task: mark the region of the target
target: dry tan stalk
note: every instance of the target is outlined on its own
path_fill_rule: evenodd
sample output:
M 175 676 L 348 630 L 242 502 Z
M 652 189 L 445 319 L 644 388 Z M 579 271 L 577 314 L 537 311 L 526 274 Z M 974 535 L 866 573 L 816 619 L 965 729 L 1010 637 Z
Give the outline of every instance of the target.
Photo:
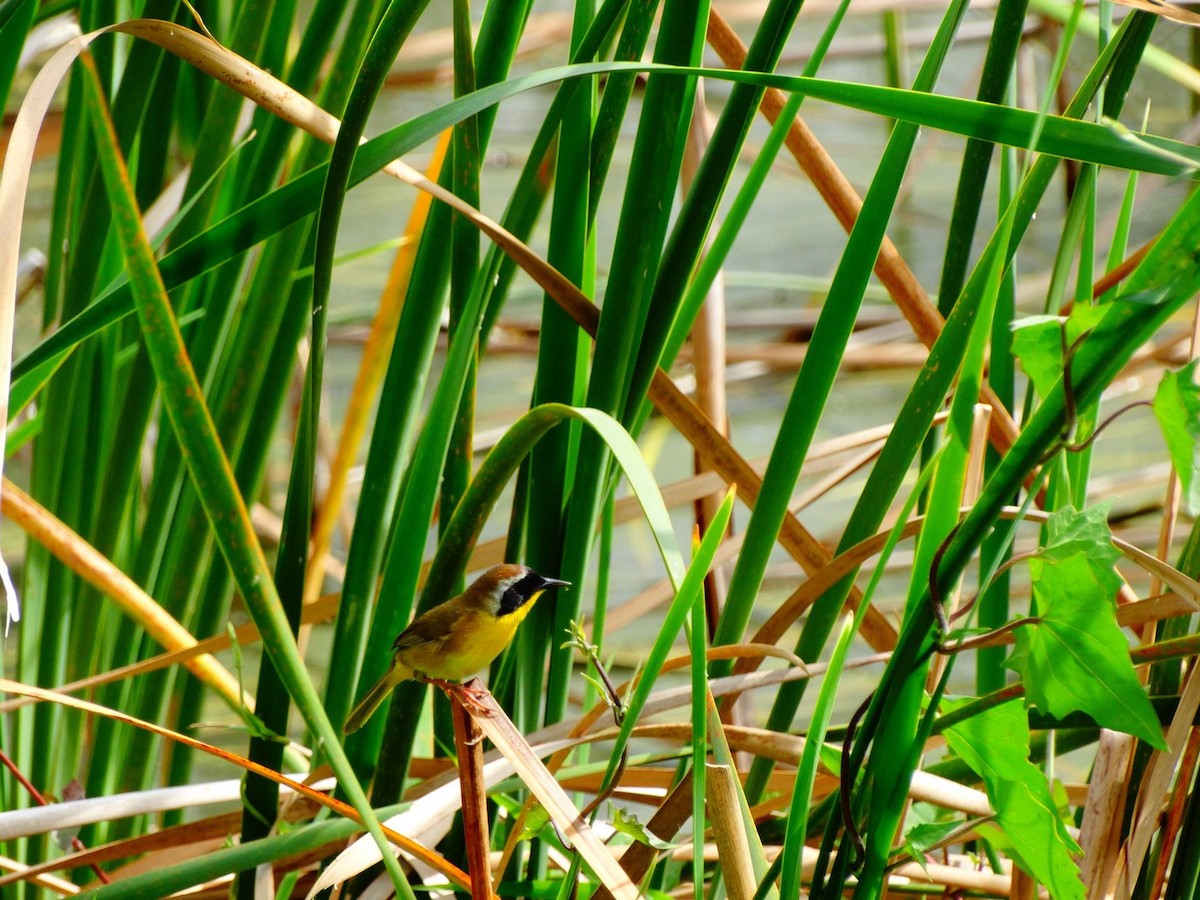
M 87 582 L 113 601 L 129 616 L 139 622 L 150 636 L 169 651 L 185 651 L 198 646 L 196 638 L 128 576 L 64 523 L 5 478 L 0 503 L 3 514 Z M 183 660 L 182 664 L 236 707 L 244 703 L 253 710 L 253 698 L 241 695 L 236 678 L 211 655 L 203 654 Z
M 1113 288 L 1132 273 L 1149 252 L 1156 240 L 1152 239 L 1141 246 L 1132 254 L 1110 271 L 1101 276 L 1093 285 L 1093 297 L 1098 298 Z M 1067 315 L 1073 306 L 1073 299 L 1064 304 L 1060 310 L 1060 314 Z M 1044 292 L 1044 288 L 1040 288 L 1039 293 Z
M 892 871 L 893 884 L 929 884 L 942 885 L 950 889 L 982 891 L 990 895 L 1009 896 L 1011 875 L 977 871 L 974 867 L 977 863 L 967 856 L 953 856 L 950 861 L 958 864 L 927 863 L 925 871 L 916 863 L 905 863 Z M 810 876 L 815 868 L 819 852 L 816 848 L 803 847 L 801 870 L 805 876 Z M 706 861 L 717 862 L 721 861 L 718 845 L 705 843 L 704 856 Z M 692 856 L 691 844 L 673 850 L 672 857 L 678 860 L 690 860 Z M 773 845 L 764 848 L 768 859 L 775 859 L 782 851 L 781 847 Z
M 1200 611 L 1200 583 L 1154 556 L 1121 539 L 1114 538 L 1113 543 L 1127 559 L 1146 571 L 1174 591 L 1178 598 L 1190 605 L 1190 612 Z
M 838 365 L 844 371 L 878 371 L 886 369 L 912 369 L 921 367 L 928 357 L 928 347 L 914 343 L 893 342 L 888 344 L 859 346 L 852 342 L 846 347 Z M 730 364 L 745 362 L 757 362 L 772 370 L 793 371 L 803 363 L 808 353 L 808 345 L 792 343 L 737 343 L 729 347 L 726 353 L 726 362 Z M 693 359 L 693 353 L 685 347 L 680 354 L 680 360 L 685 361 Z
M 524 780 L 534 757 L 541 781 L 554 780 L 549 770 L 541 764 L 541 756 L 552 756 L 551 766 L 557 766 L 567 751 L 580 744 L 612 739 L 616 731 L 608 730 L 580 736 L 581 723 L 564 721 L 544 728 L 520 739 L 532 757 L 523 753 L 519 761 L 506 752 L 494 750 L 484 756 L 484 777 L 487 785 L 492 786 L 516 773 Z M 413 804 L 401 814 L 388 819 L 388 827 L 406 834 L 416 834 L 429 843 L 436 842 L 445 833 L 461 803 L 456 770 L 447 769 L 413 787 L 405 797 Z M 379 861 L 379 848 L 369 839 L 354 841 L 320 877 L 314 889 L 323 889 L 357 874 Z M 540 788 L 552 793 L 557 790 L 540 783 L 531 787 L 542 804 L 547 805 Z M 592 722 L 607 710 L 599 708 L 592 711 Z M 498 710 L 491 695 L 486 695 L 486 702 Z M 481 722 L 493 744 L 497 743 L 488 731 L 486 722 Z M 594 858 L 583 854 L 590 864 L 596 865 Z M 497 871 L 503 871 L 505 866 L 503 857 Z M 556 807 L 559 815 L 567 815 L 564 809 Z M 506 727 L 511 728 L 508 716 L 504 716 Z M 520 830 L 520 817 L 514 830 Z M 556 819 L 563 828 L 564 822 Z
M 650 396 L 656 407 L 671 420 L 684 436 L 730 483 L 738 485 L 739 497 L 753 508 L 756 503 L 763 482 L 746 461 L 726 440 L 715 434 L 691 401 L 682 394 L 667 375 L 659 369 L 652 384 Z M 806 530 L 796 517 L 790 514 L 784 518 L 778 538 L 781 543 L 810 575 L 823 569 L 830 561 L 830 552 Z M 864 638 L 876 649 L 890 649 L 896 645 L 896 629 L 876 609 L 870 608 L 867 613 L 862 630 Z M 855 588 L 851 593 L 850 602 L 856 606 L 862 595 Z
M 1119 4 L 1181 23 L 1195 27 L 1200 26 L 1200 15 L 1163 0 L 1114 0 Z
M 672 790 L 666 799 L 655 811 L 647 824 L 647 831 L 663 840 L 671 840 L 692 814 L 692 798 L 693 778 L 690 769 Z M 628 848 L 622 857 L 621 863 L 632 879 L 640 882 L 658 853 L 647 844 L 635 843 Z M 595 900 L 611 900 L 604 890 L 599 890 L 595 896 Z
M 987 817 L 994 814 L 985 793 L 918 769 L 914 774 L 909 795 L 915 800 L 923 800 L 974 816 Z M 804 737 L 748 726 L 725 725 L 725 729 L 731 748 L 787 765 L 798 765 L 806 742 Z M 684 746 L 691 740 L 692 730 L 690 722 L 670 722 L 639 725 L 634 728 L 633 735 L 642 740 L 661 740 Z M 590 733 L 579 739 L 580 744 L 612 740 L 618 733 L 618 729 L 613 727 Z M 643 785 L 656 782 L 659 776 L 649 774 L 655 770 L 645 770 L 645 776 L 636 783 Z M 836 781 L 822 768 L 826 789 L 836 788 Z M 571 782 L 587 790 L 587 785 L 596 783 L 585 777 Z M 794 771 L 778 774 L 787 783 L 794 783 Z M 661 770 L 666 781 L 658 781 L 660 787 L 669 787 L 668 773 Z
M 617 731 L 595 731 L 592 726 L 608 711 L 601 703 L 575 722 L 561 722 L 541 729 L 527 738 L 540 755 L 554 754 L 548 766 L 552 771 L 562 764 L 567 752 L 581 743 L 611 739 Z M 820 674 L 827 670 L 827 663 L 815 663 L 806 670 L 794 668 L 783 671 L 732 676 L 710 680 L 711 694 L 720 696 Z M 668 841 L 691 814 L 691 777 L 688 773 L 647 824 L 650 831 Z M 753 752 L 769 749 L 785 762 L 796 763 L 799 751 L 794 745 L 790 750 L 773 739 L 767 740 L 742 728 L 729 731 L 729 742 L 732 750 Z M 646 717 L 686 705 L 690 700 L 690 687 L 653 692 L 643 711 Z M 655 852 L 647 845 L 634 845 L 622 856 L 622 865 L 635 880 L 639 881 Z M 454 772 L 448 770 L 413 788 L 406 799 L 416 801 L 443 792 L 453 784 Z M 377 859 L 373 843 L 363 840 L 360 862 L 363 868 Z M 849 661 L 847 668 L 885 662 L 889 653 Z M 664 665 L 663 672 L 690 665 L 690 657 L 677 657 Z M 427 823 L 443 813 L 435 810 L 422 810 L 420 822 Z M 494 771 L 489 774 L 489 784 L 506 776 L 506 772 Z M 507 846 L 499 870 L 503 871 L 512 846 Z M 500 757 L 489 753 L 486 765 L 490 766 Z M 642 737 L 646 734 L 640 726 L 634 729 L 634 736 Z M 447 818 L 453 813 L 453 800 L 444 812 Z M 413 830 L 428 834 L 413 819 Z M 519 817 L 514 831 L 519 831 L 523 819 Z M 621 685 L 618 690 L 623 693 L 628 685 Z M 515 847 L 515 836 L 509 843 Z
M 967 467 L 967 477 L 963 494 L 963 506 L 973 505 L 978 499 L 983 482 L 987 447 L 987 436 L 990 432 L 991 407 L 984 404 L 975 404 L 970 443 L 970 456 Z
M 640 802 L 646 802 L 644 798 L 655 798 L 655 802 L 661 802 L 675 782 L 677 772 L 672 766 L 628 766 L 622 776 L 622 790 L 643 798 Z M 602 786 L 603 772 L 590 772 L 579 776 L 563 776 L 559 782 L 567 790 L 596 794 Z M 773 771 L 766 792 L 783 795 L 775 798 L 774 802 L 786 805 L 795 780 L 795 770 Z M 838 785 L 837 779 L 829 775 L 818 774 L 818 795 L 823 796 Z M 769 808 L 778 809 L 778 805 Z
M 732 900 L 749 900 L 755 896 L 757 882 L 749 850 L 750 845 L 737 793 L 738 789 L 734 775 L 729 766 L 707 763 L 706 768 L 706 793 L 705 802 L 717 848 L 725 885 Z
M 101 705 L 52 691 L 0 678 L 0 691 L 32 697 L 42 701 L 54 702 L 71 708 L 133 726 L 223 760 L 273 781 L 353 821 L 361 822 L 357 811 L 348 805 L 244 757 L 156 724 Z M 456 867 L 422 845 L 384 826 L 383 830 L 389 841 L 436 869 L 460 887 L 468 887 L 468 877 Z M 368 836 L 374 845 L 374 839 Z
M 886 544 L 889 532 L 880 532 L 849 549 L 835 558 L 831 562 L 800 585 L 775 611 L 753 636 L 752 641 L 759 643 L 777 643 L 791 626 L 822 594 L 880 550 Z M 924 517 L 917 517 L 907 522 L 902 533 L 904 539 L 918 533 Z M 757 662 L 747 661 L 735 666 L 735 672 L 745 672 L 757 667 Z
M 810 339 L 819 316 L 819 309 L 787 307 L 783 308 L 744 310 L 727 310 L 726 329 L 728 333 L 750 330 L 777 330 L 787 333 L 789 342 L 806 341 Z M 881 327 L 902 323 L 902 319 L 894 306 L 871 305 L 861 308 L 855 324 L 857 336 Z M 540 320 L 512 315 L 502 315 L 498 320 L 496 327 L 509 335 L 518 334 L 527 337 L 536 337 L 540 332 Z M 815 288 L 810 292 L 817 296 L 825 296 L 826 290 Z M 905 334 L 910 333 L 906 327 Z
M 831 472 L 828 476 L 800 495 L 791 507 L 791 514 L 795 515 L 849 477 L 877 456 L 883 439 L 890 433 L 890 425 L 858 432 L 823 444 L 815 448 L 807 459 L 828 459 L 832 454 L 851 449 L 856 446 L 875 445 Z M 671 600 L 675 594 L 668 580 L 663 579 L 609 612 L 608 627 L 610 631 L 617 631 Z M 693 500 L 702 495 L 700 478 L 691 478 L 669 485 L 663 490 L 664 500 L 672 507 L 680 500 L 680 493 L 687 488 L 686 499 Z M 740 550 L 744 534 L 736 535 L 721 544 L 714 562 L 714 569 L 722 565 Z M 634 497 L 618 500 L 615 518 L 617 522 L 628 521 L 641 513 Z M 947 414 L 939 413 L 935 420 L 940 423 L 945 420 Z M 505 539 L 501 538 L 494 542 L 501 546 Z
M 890 338 L 884 343 L 885 334 L 878 334 L 879 343 L 870 343 L 865 340 L 851 340 L 839 361 L 840 370 L 849 372 L 862 371 L 870 372 L 892 369 L 908 370 L 922 366 L 928 357 L 928 349 L 915 341 Z M 739 365 L 756 364 L 756 368 L 743 372 L 742 379 L 754 378 L 768 371 L 794 371 L 802 364 L 808 352 L 808 345 L 804 342 L 740 342 L 726 345 L 724 359 L 727 369 Z M 497 326 L 490 335 L 487 347 L 489 356 L 535 356 L 540 345 L 534 337 L 502 330 Z M 330 333 L 330 342 L 340 344 L 362 344 L 369 332 L 360 326 L 343 326 Z M 1160 360 L 1171 357 L 1176 340 L 1172 339 L 1163 346 L 1157 346 L 1136 359 L 1130 368 L 1149 359 Z M 676 362 L 695 362 L 695 349 L 686 343 L 678 353 Z M 490 433 L 484 432 L 476 441 L 476 447 L 484 446 Z M 438 347 L 444 350 L 446 343 L 444 336 L 438 339 Z M 867 332 L 860 332 L 864 339 Z
M 53 871 L 74 869 L 139 856 L 164 859 L 153 855 L 169 852 L 176 848 L 216 839 L 224 842 L 237 833 L 243 816 L 239 811 L 209 817 L 188 823 L 138 835 L 56 858 L 32 867 L 19 874 L 11 874 L 0 877 L 0 887 L 19 880 L 27 880 L 34 875 Z M 281 818 L 289 822 L 303 821 L 312 817 L 319 807 L 295 795 L 288 796 L 296 802 L 285 803 L 281 811 Z
M 570 726 L 569 736 L 572 743 L 556 751 L 547 764 L 549 771 L 557 774 L 575 744 L 596 738 L 584 738 L 609 710 L 604 702 L 598 702 Z M 674 708 L 690 701 L 690 687 L 656 692 L 644 707 L 642 716 L 649 717 L 665 709 Z M 706 648 L 706 660 L 751 656 L 778 655 L 767 651 L 768 645 L 739 644 Z M 504 872 L 515 849 L 526 818 L 531 807 L 531 801 L 527 801 L 518 816 L 503 850 L 497 872 Z M 715 679 L 709 681 L 709 691 L 715 696 L 728 690 L 733 683 L 740 689 L 747 689 L 748 684 L 736 676 L 732 679 Z M 772 677 L 788 681 L 788 676 L 807 678 L 811 670 L 792 654 L 785 652 L 784 660 L 800 663 L 798 667 L 787 670 L 787 674 L 773 673 Z M 667 659 L 661 670 L 662 674 L 690 666 L 692 661 L 690 655 Z M 621 858 L 626 871 L 635 871 L 640 864 L 632 861 L 639 859 L 647 866 L 651 856 L 640 856 L 641 852 L 636 848 L 629 848 L 634 855 Z M 537 737 L 543 739 L 562 734 L 562 722 L 543 730 L 529 739 L 537 745 Z M 640 673 L 635 678 L 618 685 L 617 692 L 623 696 L 642 678 Z M 742 753 L 748 749 L 739 745 L 733 749 Z M 660 834 L 665 840 L 675 833 L 673 828 L 669 834 Z M 683 782 L 690 785 L 690 772 Z M 823 671 L 826 664 L 818 664 L 816 668 Z M 757 687 L 766 685 L 764 680 Z
M 34 884 L 53 891 L 62 896 L 72 896 L 79 893 L 82 889 L 78 886 L 58 876 L 42 873 L 42 874 L 29 874 L 29 880 Z M 22 880 L 25 876 L 25 871 L 32 869 L 23 863 L 8 857 L 0 856 L 0 869 L 19 874 Z
M 20 264 L 19 259 L 25 200 L 40 127 L 55 96 L 56 89 L 73 60 L 56 53 L 35 77 L 21 106 L 11 130 L 3 166 L 0 170 L 0 473 L 3 472 L 8 427 L 14 327 Z M 4 604 L 4 634 L 7 635 L 10 624 L 20 619 L 19 603 L 6 563 L 0 555 L 0 590 Z M 65 25 L 72 38 L 79 30 L 75 23 Z
M 282 534 L 282 517 L 278 514 L 261 503 L 256 502 L 250 506 L 250 516 L 255 532 L 264 547 L 278 547 Z M 339 559 L 327 556 L 324 565 L 325 574 L 340 583 L 345 581 L 345 566 Z
M 460 779 L 463 825 L 468 857 L 468 872 L 471 878 L 472 896 L 489 900 L 493 897 L 490 872 L 489 853 L 490 844 L 486 788 L 483 775 L 483 733 L 478 723 L 466 711 L 458 700 L 451 697 L 451 707 Z
M 63 801 L 45 806 L 34 806 L 0 813 L 0 840 L 7 841 L 44 834 L 57 829 L 77 829 L 98 823 L 140 816 L 149 816 L 174 810 L 199 809 L 206 805 L 236 802 L 240 799 L 241 779 L 227 779 L 221 781 L 157 788 Z M 309 785 L 326 793 L 336 785 L 331 777 Z M 296 798 L 285 789 L 282 793 L 286 798 Z
M 524 783 L 538 799 L 553 821 L 563 829 L 571 843 L 614 897 L 636 900 L 638 891 L 611 853 L 581 817 L 570 799 L 533 749 L 489 693 L 483 692 L 479 710 L 469 710 L 480 728 L 514 768 Z M 476 679 L 467 686 L 480 684 Z
M 883 548 L 890 532 L 884 531 L 871 536 L 838 556 L 828 565 L 799 586 L 759 629 L 750 640 L 756 643 L 777 644 L 786 631 L 813 602 L 842 578 L 864 563 Z M 1156 606 L 1145 606 L 1149 601 L 1118 607 L 1118 617 L 1125 615 L 1124 610 L 1137 611 L 1143 615 L 1129 615 L 1130 622 L 1144 621 L 1145 610 L 1161 611 L 1162 617 L 1179 614 L 1179 603 L 1186 604 L 1185 611 L 1194 611 L 1200 604 L 1200 583 L 1123 540 L 1113 537 L 1113 545 L 1132 562 L 1147 570 L 1156 572 L 1178 595 L 1177 602 L 1167 599 L 1155 602 Z M 905 524 L 901 533 L 902 538 L 911 537 L 919 531 L 924 518 L 916 516 Z M 1041 524 L 1048 520 L 1048 514 L 1039 510 L 1028 510 L 1024 514 L 1028 522 Z M 757 661 L 746 660 L 735 666 L 735 672 L 747 672 L 757 667 Z M 1008 520 L 1022 513 L 1017 507 L 1005 507 L 999 514 Z
M 794 653 L 771 644 L 742 643 L 734 645 L 725 645 L 709 648 L 706 652 L 706 658 L 710 660 L 720 659 L 741 658 L 749 656 L 756 656 L 762 658 L 775 658 L 783 660 L 805 672 L 810 671 L 808 664 Z
M 1010 892 L 1009 896 L 1015 900 L 1037 900 L 1037 893 L 1035 881 L 1023 870 L 1015 866 L 1012 871 Z
M 1192 615 L 1196 610 L 1195 604 L 1173 593 L 1169 593 L 1118 607 L 1117 620 L 1121 626 L 1133 628 L 1137 626 L 1183 615 Z
M 891 873 L 894 881 L 901 879 L 911 883 L 943 885 L 951 889 L 984 891 L 990 894 L 1017 897 L 1014 888 L 1020 870 L 1015 868 L 1010 876 L 968 868 L 969 862 L 964 859 L 962 867 L 927 862 L 924 869 L 914 862 L 902 864 Z
M 1080 877 L 1084 885 L 1086 897 L 1102 897 L 1100 892 L 1111 876 L 1120 841 L 1130 767 L 1136 742 L 1132 736 L 1102 728 L 1090 780 L 1087 800 L 1084 806 L 1079 842 L 1084 851 L 1080 864 Z
M 1122 847 L 1116 863 L 1116 870 L 1105 887 L 1119 896 L 1131 896 L 1135 882 L 1151 843 L 1168 789 L 1176 773 L 1178 761 L 1187 741 L 1200 705 L 1200 667 L 1193 667 L 1189 673 L 1176 710 L 1166 734 L 1169 752 L 1155 752 L 1140 783 L 1128 837 Z
M 813 472 L 832 466 L 833 457 L 880 442 L 890 434 L 891 425 L 882 425 L 826 440 L 813 445 L 805 463 L 806 471 Z M 711 472 L 702 476 L 691 476 L 669 484 L 660 489 L 668 508 L 692 502 L 710 492 L 724 487 L 726 483 L 720 475 Z M 615 630 L 673 596 L 665 580 L 627 602 L 636 604 L 625 614 L 625 603 L 610 612 L 609 625 Z M 502 537 L 476 544 L 468 564 L 468 570 L 478 570 L 503 561 L 506 538 Z M 614 509 L 614 519 L 617 524 L 633 521 L 642 515 L 636 496 L 618 499 Z M 759 479 L 765 466 L 765 459 L 749 463 Z M 943 411 L 935 415 L 935 424 L 941 425 L 948 415 Z M 426 562 L 422 569 L 422 580 L 430 564 Z M 799 502 L 808 499 L 806 494 L 801 496 Z M 726 552 L 723 544 L 719 554 Z M 724 558 L 719 555 L 718 560 L 723 564 Z
M 692 329 L 689 346 L 693 349 L 697 405 L 704 411 L 715 431 L 729 438 L 725 373 L 726 365 L 726 340 L 724 274 L 721 270 L 712 282 Z M 705 103 L 704 81 L 698 80 L 680 175 L 684 195 L 689 191 L 711 138 L 712 124 Z M 704 592 L 709 635 L 715 633 L 727 587 L 727 580 L 721 567 L 713 566 L 705 578 Z M 724 491 L 718 489 L 698 499 L 695 504 L 696 522 L 701 533 L 706 531 L 722 503 Z M 696 475 L 700 475 L 711 469 L 697 454 L 694 463 Z M 708 255 L 711 241 L 707 241 L 701 258 Z M 715 220 L 709 231 L 717 226 Z
M 631 624 L 652 611 L 671 602 L 675 595 L 675 590 L 670 581 L 664 577 L 628 600 L 611 609 L 606 620 L 606 631 L 611 634 Z M 720 544 L 714 556 L 712 568 L 714 570 L 734 559 L 741 548 L 744 538 L 744 533 L 739 533 L 728 538 Z
M 179 844 L 153 854 L 134 859 L 113 869 L 111 873 L 115 880 L 121 880 L 150 872 L 158 871 L 162 868 L 202 857 L 220 850 L 229 844 L 229 838 L 221 835 L 192 841 L 185 844 Z
M 909 792 L 911 800 L 930 802 L 945 808 L 964 812 L 973 817 L 990 817 L 995 814 L 985 793 L 923 770 L 914 770 Z
M 453 49 L 453 29 L 447 26 L 413 34 L 404 44 L 385 82 L 388 87 L 452 82 L 454 71 L 451 56 Z M 565 12 L 547 12 L 531 15 L 522 31 L 514 59 L 520 59 L 549 48 L 559 49 L 570 37 L 572 29 L 572 16 Z M 474 39 L 478 38 L 478 29 L 474 28 Z
M 217 838 L 226 841 L 229 835 L 236 834 L 241 822 L 241 812 L 234 812 L 135 836 L 131 838 L 76 852 L 29 867 L 18 873 L 10 873 L 0 878 L 0 887 L 38 875 L 61 870 L 65 871 L 153 852 Z
M 1176 778 L 1176 786 L 1164 815 L 1158 859 L 1151 889 L 1147 896 L 1155 898 L 1165 896 L 1165 886 L 1169 864 L 1183 824 L 1191 793 L 1181 786 L 1192 785 L 1197 763 L 1200 758 L 1200 730 L 1193 728 L 1188 736 L 1188 741 Z

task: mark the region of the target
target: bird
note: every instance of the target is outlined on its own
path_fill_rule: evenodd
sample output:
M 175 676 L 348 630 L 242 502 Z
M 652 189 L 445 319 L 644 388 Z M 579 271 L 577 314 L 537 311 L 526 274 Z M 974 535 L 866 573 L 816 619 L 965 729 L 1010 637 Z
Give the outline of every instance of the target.
M 395 640 L 393 657 L 389 668 L 352 711 L 345 724 L 345 733 L 349 734 L 361 728 L 394 687 L 405 680 L 414 679 L 461 691 L 461 685 L 455 684 L 487 667 L 510 643 L 518 627 L 542 593 L 549 589 L 569 586 L 569 582 L 540 575 L 527 566 L 516 564 L 499 564 L 488 569 L 461 594 L 436 606 L 417 617 Z

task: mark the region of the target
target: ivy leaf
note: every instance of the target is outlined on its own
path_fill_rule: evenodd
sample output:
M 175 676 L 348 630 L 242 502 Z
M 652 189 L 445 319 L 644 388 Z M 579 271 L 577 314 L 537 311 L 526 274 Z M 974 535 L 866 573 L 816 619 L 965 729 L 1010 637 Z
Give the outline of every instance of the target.
M 926 854 L 956 832 L 964 824 L 960 818 L 946 821 L 925 822 L 914 826 L 906 832 L 903 850 L 928 874 Z
M 1050 515 L 1047 548 L 1029 562 L 1038 623 L 1016 631 L 1016 649 L 1005 664 L 1021 673 L 1028 703 L 1053 716 L 1060 718 L 1074 711 L 1086 712 L 1101 726 L 1129 733 L 1160 749 L 1167 749 L 1161 726 L 1129 659 L 1129 646 L 1116 620 L 1115 594 L 1121 582 L 1113 567 L 1116 552 L 1103 519 L 1103 507 L 1080 512 L 1067 508 Z
M 542 805 L 536 804 L 530 810 L 525 819 L 518 841 L 529 841 L 539 838 L 550 825 L 550 814 Z
M 983 779 L 988 797 L 996 814 L 995 821 L 1010 845 L 1010 855 L 1017 864 L 1047 888 L 1054 900 L 1084 900 L 1085 894 L 1073 856 L 1082 853 L 1059 814 L 1043 773 L 1029 761 L 1029 727 L 1023 708 L 1015 700 L 1000 704 L 945 730 L 945 736 L 950 748 Z
M 1071 345 L 1085 332 L 1093 328 L 1100 321 L 1107 309 L 1105 305 L 1076 304 L 1068 318 L 1049 315 L 1038 315 L 1021 318 L 1012 323 L 1013 336 L 1012 351 L 1020 361 L 1022 368 L 1033 384 L 1039 397 L 1045 398 L 1063 374 L 1062 331 L 1065 324 L 1067 345 Z
M 1153 408 L 1163 433 L 1174 467 L 1179 474 L 1183 496 L 1189 512 L 1193 515 L 1200 513 L 1200 479 L 1196 476 L 1200 467 L 1200 390 L 1195 379 L 1197 361 L 1193 360 L 1177 372 L 1166 372 L 1157 390 L 1153 403 Z
M 618 832 L 627 836 L 640 843 L 645 844 L 658 851 L 666 851 L 675 849 L 676 845 L 662 840 L 647 829 L 645 825 L 638 820 L 636 816 L 616 806 L 610 806 L 612 814 L 612 827 Z
M 1056 316 L 1041 315 L 1023 318 L 1013 322 L 1012 352 L 1019 360 L 1022 368 L 1033 384 L 1039 397 L 1045 397 L 1062 374 L 1062 346 L 1061 329 L 1064 319 Z
M 1066 326 L 1068 348 L 1085 332 L 1092 329 L 1104 316 L 1107 307 L 1076 304 L 1066 319 L 1060 316 L 1027 316 L 1013 322 L 1013 355 L 1018 359 L 1041 398 L 1046 396 L 1062 376 L 1062 329 Z
M 1112 601 L 1122 581 L 1114 570 L 1115 563 L 1121 558 L 1121 554 L 1112 543 L 1112 535 L 1107 523 L 1111 503 L 1105 502 L 1079 511 L 1067 506 L 1050 514 L 1046 524 L 1045 546 L 1040 550 L 1039 559 L 1064 560 L 1076 554 L 1082 554 L 1087 559 L 1098 579 L 1108 586 L 1108 599 Z

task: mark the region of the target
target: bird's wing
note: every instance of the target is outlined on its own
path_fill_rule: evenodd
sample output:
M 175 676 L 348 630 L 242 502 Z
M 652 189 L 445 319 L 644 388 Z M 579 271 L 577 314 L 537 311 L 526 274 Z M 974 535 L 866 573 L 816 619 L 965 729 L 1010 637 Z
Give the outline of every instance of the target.
M 395 639 L 394 646 L 394 650 L 403 650 L 445 641 L 445 635 L 437 636 L 427 636 L 415 631 L 410 630 L 404 632 Z
M 394 649 L 398 651 L 437 644 L 444 644 L 453 635 L 458 622 L 462 617 L 462 611 L 455 608 L 443 605 L 419 617 L 403 632 L 394 640 Z

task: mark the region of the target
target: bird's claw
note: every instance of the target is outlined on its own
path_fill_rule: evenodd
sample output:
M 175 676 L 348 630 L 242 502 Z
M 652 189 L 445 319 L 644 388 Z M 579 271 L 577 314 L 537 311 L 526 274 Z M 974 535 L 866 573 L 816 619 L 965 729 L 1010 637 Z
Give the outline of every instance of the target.
M 449 695 L 454 697 L 468 712 L 480 717 L 491 718 L 494 714 L 492 707 L 485 702 L 485 698 L 490 699 L 490 692 L 474 679 L 465 684 L 458 683 L 421 675 L 421 680 L 429 684 L 439 687 Z

